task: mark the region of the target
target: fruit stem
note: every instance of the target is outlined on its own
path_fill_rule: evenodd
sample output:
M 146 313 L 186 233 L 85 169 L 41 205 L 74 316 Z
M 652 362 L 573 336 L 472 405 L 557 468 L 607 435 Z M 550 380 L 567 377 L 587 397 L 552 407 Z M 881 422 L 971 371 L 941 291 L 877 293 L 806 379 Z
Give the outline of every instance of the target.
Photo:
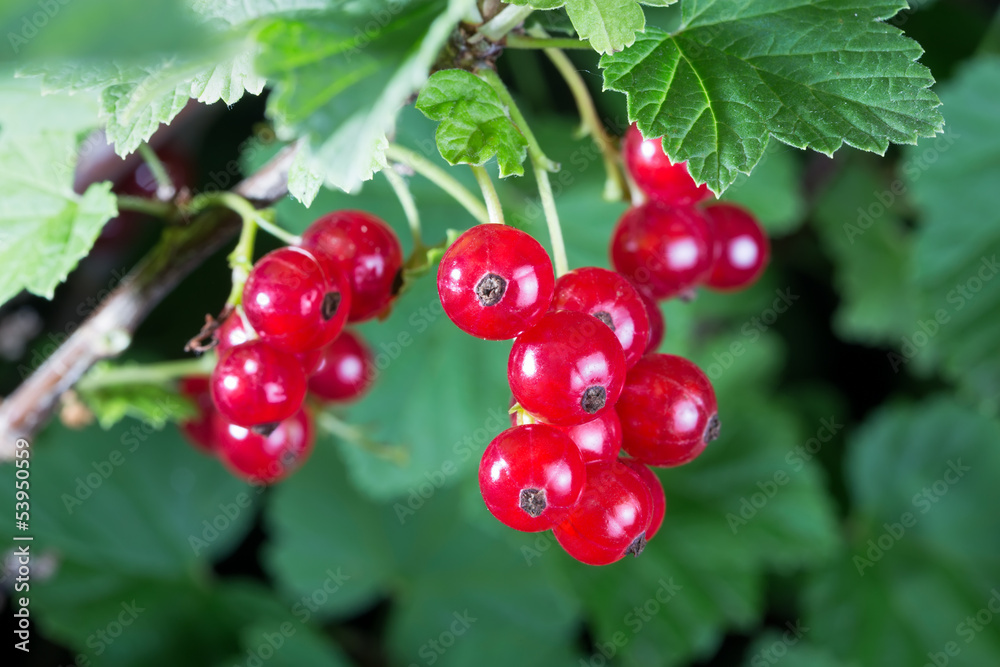
M 464 186 L 452 176 L 429 160 L 406 148 L 397 144 L 391 144 L 385 153 L 388 159 L 406 166 L 435 184 L 452 197 L 468 211 L 478 222 L 483 223 L 489 222 L 490 218 L 486 208 L 481 201 Z
M 489 215 L 489 222 L 503 225 L 505 222 L 501 206 L 498 195 L 487 170 L 481 166 L 471 165 L 471 169 L 480 185 Z
M 421 225 L 419 214 L 412 195 L 404 178 L 390 165 L 381 172 L 390 183 L 402 207 L 410 229 L 414 244 L 414 253 L 424 251 L 426 247 L 423 241 Z
M 569 268 L 561 227 L 548 173 L 559 169 L 559 165 L 546 157 L 538 142 L 505 85 L 494 70 L 483 70 L 478 73 L 497 93 L 501 101 L 505 105 L 512 120 L 526 139 L 528 146 L 528 153 L 536 179 L 540 197 L 552 245 L 555 274 L 558 278 L 568 272 Z
M 203 193 L 193 198 L 187 208 L 188 212 L 199 212 L 211 206 L 218 206 L 227 208 L 239 215 L 245 222 L 249 219 L 266 232 L 288 245 L 296 246 L 301 244 L 302 238 L 290 233 L 272 222 L 273 210 L 269 209 L 259 210 L 252 205 L 248 200 L 232 192 L 224 191 L 223 192 Z
M 228 263 L 231 269 L 232 281 L 231 291 L 226 302 L 227 306 L 238 307 L 242 302 L 242 291 L 253 265 L 253 254 L 255 242 L 257 225 L 254 219 L 249 217 L 243 217 L 241 232 L 237 244 L 227 257 Z
M 404 467 L 409 463 L 409 453 L 406 449 L 396 446 L 391 446 L 371 440 L 361 428 L 348 424 L 337 417 L 328 410 L 317 413 L 316 421 L 319 426 L 333 436 L 349 443 L 356 445 L 378 457 Z
M 164 385 L 185 377 L 210 375 L 216 361 L 213 354 L 207 354 L 200 357 L 147 364 L 132 364 L 116 366 L 108 365 L 98 365 L 92 368 L 79 382 L 76 387 L 79 392 L 84 393 L 114 386 L 144 384 Z
M 573 38 L 562 38 L 540 37 L 516 35 L 508 35 L 506 39 L 506 46 L 509 48 L 522 49 L 547 49 L 551 48 L 560 49 L 591 49 L 590 41 Z
M 176 206 L 169 202 L 128 195 L 117 195 L 117 204 L 119 211 L 125 210 L 137 212 L 149 215 L 170 222 L 176 221 L 178 214 L 178 210 Z
M 478 28 L 478 33 L 493 41 L 498 41 L 520 24 L 534 11 L 530 6 L 509 5 L 490 20 L 485 23 Z
M 162 201 L 169 201 L 173 199 L 177 192 L 176 187 L 172 181 L 163 163 L 152 148 L 146 142 L 142 142 L 138 147 L 138 151 L 150 169 L 157 184 L 156 197 Z
M 577 105 L 581 119 L 581 135 L 589 134 L 602 153 L 607 178 L 604 189 L 604 199 L 610 201 L 620 201 L 629 191 L 618 162 L 618 152 L 613 142 L 608 135 L 600 119 L 592 97 L 584 80 L 567 55 L 557 48 L 545 48 L 544 52 L 558 70 L 569 87 Z

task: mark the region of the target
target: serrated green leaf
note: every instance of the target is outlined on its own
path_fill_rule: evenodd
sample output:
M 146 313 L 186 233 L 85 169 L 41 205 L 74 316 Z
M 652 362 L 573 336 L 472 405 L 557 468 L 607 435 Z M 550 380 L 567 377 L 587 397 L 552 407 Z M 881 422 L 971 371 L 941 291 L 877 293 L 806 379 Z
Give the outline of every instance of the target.
M 813 574 L 807 590 L 805 624 L 811 628 L 810 640 L 827 647 L 838 657 L 868 665 L 893 655 L 892 664 L 921 665 L 953 641 L 961 655 L 955 664 L 986 665 L 1000 662 L 1000 636 L 989 631 L 976 633 L 967 620 L 1000 596 L 995 575 L 1000 569 L 1000 536 L 993 516 L 981 508 L 996 506 L 1000 499 L 996 480 L 1000 472 L 1000 425 L 944 398 L 913 405 L 884 408 L 850 439 L 846 469 L 853 510 L 849 544 L 829 566 Z M 930 607 L 919 601 L 935 600 Z
M 197 413 L 196 406 L 187 398 L 159 384 L 145 383 L 126 383 L 102 386 L 92 389 L 87 389 L 86 377 L 76 389 L 79 397 L 96 417 L 101 427 L 107 430 L 126 417 L 131 417 L 141 421 L 156 429 L 161 429 L 168 423 L 195 417 Z M 88 377 L 98 375 L 106 369 L 112 368 L 112 364 L 105 362 L 94 366 Z M 129 365 L 115 367 L 127 369 Z
M 450 164 L 463 164 L 482 165 L 495 156 L 498 162 L 500 178 L 524 174 L 523 162 L 527 155 L 527 141 L 510 118 L 496 92 L 480 78 L 465 70 L 452 69 L 436 72 L 424 85 L 416 102 L 416 108 L 433 120 L 440 121 L 435 137 L 440 152 Z
M 531 6 L 536 9 L 547 10 L 564 8 L 576 32 L 581 39 L 588 40 L 593 48 L 600 53 L 610 53 L 618 51 L 633 44 L 637 34 L 643 32 L 645 25 L 645 17 L 640 4 L 662 7 L 674 4 L 675 0 L 513 0 L 511 4 Z
M 933 82 L 929 70 L 916 62 L 922 48 L 884 20 L 907 5 L 897 0 L 881 0 L 861 6 L 840 0 L 737 3 L 720 0 L 682 3 L 682 24 L 673 34 L 651 27 L 625 51 L 601 57 L 606 89 L 627 94 L 629 117 L 647 137 L 663 137 L 664 150 L 674 161 L 686 161 L 694 178 L 720 193 L 759 161 L 771 136 L 792 146 L 831 154 L 843 144 L 882 154 L 890 142 L 914 144 L 919 137 L 936 135 L 942 128 L 938 97 L 928 89 Z

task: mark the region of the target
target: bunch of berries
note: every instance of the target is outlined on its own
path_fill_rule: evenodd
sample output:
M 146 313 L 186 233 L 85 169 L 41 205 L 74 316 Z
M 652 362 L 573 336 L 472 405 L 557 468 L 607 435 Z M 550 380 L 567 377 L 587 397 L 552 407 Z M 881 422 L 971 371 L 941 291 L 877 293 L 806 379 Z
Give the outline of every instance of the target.
M 310 454 L 314 431 L 304 404 L 307 391 L 321 401 L 349 401 L 360 397 L 368 388 L 374 374 L 371 354 L 364 342 L 344 325 L 370 319 L 386 312 L 398 288 L 402 267 L 402 250 L 394 231 L 379 218 L 360 211 L 340 211 L 321 216 L 306 231 L 299 246 L 286 246 L 265 255 L 254 264 L 243 287 L 241 303 L 214 333 L 218 360 L 210 378 L 188 378 L 180 389 L 199 406 L 199 417 L 181 426 L 192 441 L 217 454 L 236 475 L 264 484 L 280 480 L 298 468 Z

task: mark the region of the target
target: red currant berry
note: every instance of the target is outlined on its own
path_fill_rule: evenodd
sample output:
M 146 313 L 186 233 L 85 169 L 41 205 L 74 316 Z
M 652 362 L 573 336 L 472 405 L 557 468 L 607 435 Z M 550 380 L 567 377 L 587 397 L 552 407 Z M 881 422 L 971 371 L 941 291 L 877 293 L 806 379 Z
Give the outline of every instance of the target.
M 220 358 L 211 376 L 211 389 L 214 402 L 218 410 L 226 419 L 241 426 L 272 425 L 293 415 L 301 407 L 306 391 L 306 377 L 300 361 L 293 356 L 271 347 L 262 341 L 254 340 L 232 348 Z
M 708 220 L 699 210 L 688 207 L 675 207 L 652 201 L 628 210 L 619 221 L 613 233 L 610 250 L 611 260 L 616 270 L 655 299 L 666 299 L 686 292 L 703 280 L 711 268 L 714 250 Z
M 302 247 L 313 250 L 324 267 L 330 265 L 338 267 L 347 277 L 352 297 L 348 321 L 359 322 L 373 318 L 384 311 L 394 296 L 401 280 L 403 259 L 401 245 L 394 231 L 381 219 L 364 211 L 344 210 L 324 215 L 311 224 L 302 237 Z
M 233 312 L 225 319 L 223 323 L 215 332 L 215 338 L 217 342 L 215 349 L 219 358 L 227 351 L 235 346 L 258 338 L 257 334 L 248 326 L 239 312 Z M 307 377 L 311 376 L 318 368 L 322 358 L 322 349 L 315 349 L 302 353 L 298 353 L 294 355 L 301 363 Z
M 370 388 L 375 372 L 374 362 L 370 351 L 359 336 L 349 330 L 344 330 L 336 340 L 322 350 L 322 357 L 317 371 L 309 380 L 309 391 L 321 399 L 327 401 L 351 401 L 359 398 Z
M 300 467 L 311 453 L 314 439 L 313 429 L 310 418 L 303 410 L 299 410 L 295 415 L 279 423 L 275 429 L 265 436 L 229 422 L 217 413 L 213 425 L 220 460 L 236 475 L 254 484 L 270 484 L 285 478 Z
M 649 467 L 634 459 L 622 458 L 621 462 L 636 472 L 646 485 L 651 495 L 652 503 L 650 524 L 645 533 L 647 542 L 653 538 L 661 526 L 665 515 L 666 507 L 666 500 L 664 490 L 660 479 Z
M 713 267 L 705 280 L 705 285 L 713 289 L 726 291 L 746 288 L 758 279 L 768 264 L 770 253 L 769 241 L 766 234 L 752 214 L 734 204 L 720 203 L 703 208 L 710 223 L 715 246 Z
M 565 521 L 554 528 L 554 537 L 569 555 L 582 562 L 592 565 L 606 565 L 621 559 L 627 554 L 639 555 L 645 547 L 646 541 L 645 533 L 650 525 L 652 510 L 652 498 L 646 484 L 634 470 L 616 460 L 588 465 L 586 482 L 578 503 Z
M 273 347 L 292 353 L 299 353 L 317 349 L 333 341 L 344 327 L 350 309 L 351 297 L 345 276 L 341 273 L 331 273 L 334 269 L 325 272 L 312 253 L 297 247 L 283 247 L 262 257 L 251 270 L 243 290 L 243 306 L 248 322 L 263 340 Z
M 589 464 L 602 461 L 611 461 L 617 458 L 622 446 L 622 432 L 619 418 L 614 410 L 607 410 L 596 419 L 574 426 L 562 428 L 570 437 L 579 448 L 585 464 Z
M 574 311 L 554 311 L 544 315 L 537 325 L 521 334 L 513 344 L 508 361 L 508 379 L 513 395 L 524 409 L 543 422 L 561 426 L 577 425 L 600 416 L 604 410 L 610 410 L 619 397 L 626 372 L 625 357 L 620 343 L 610 329 L 595 317 Z
M 479 469 L 480 489 L 487 508 L 499 521 L 514 529 L 527 532 L 535 532 L 549 529 L 566 519 L 580 497 L 586 476 L 586 469 L 578 448 L 568 436 L 558 428 L 543 424 L 533 424 L 510 428 L 498 435 L 485 450 Z
M 691 205 L 709 197 L 713 193 L 704 185 L 697 185 L 689 173 L 686 162 L 673 163 L 664 152 L 661 139 L 644 139 L 636 125 L 632 124 L 626 132 L 623 143 L 624 160 L 629 173 L 638 187 L 652 199 L 657 199 L 673 205 Z
M 637 288 L 636 290 L 643 302 L 645 307 L 650 325 L 650 333 L 649 338 L 645 352 L 655 352 L 660 346 L 666 331 L 666 324 L 661 310 L 656 302 L 644 291 Z
M 633 457 L 648 465 L 663 466 L 675 466 L 690 462 L 700 454 L 708 443 L 718 437 L 719 427 L 716 398 L 710 381 L 695 364 L 681 357 L 664 354 L 652 354 L 643 358 L 629 373 L 620 399 L 615 408 L 621 420 L 624 450 Z
M 180 393 L 194 403 L 197 411 L 197 416 L 181 422 L 179 426 L 181 431 L 191 443 L 206 452 L 212 452 L 215 448 L 215 441 L 213 435 L 213 418 L 216 413 L 209 386 L 209 378 L 202 376 L 194 376 L 181 379 L 179 386 Z
M 551 262 L 544 248 L 529 234 L 511 227 L 495 224 L 482 224 L 467 230 L 448 248 L 441 260 L 438 272 L 438 290 L 442 305 L 449 318 L 461 329 L 473 336 L 490 340 L 510 339 L 534 325 L 548 309 L 551 302 L 555 280 Z
M 630 368 L 645 352 L 649 338 L 649 319 L 645 305 L 634 287 L 619 273 L 596 267 L 586 267 L 569 272 L 557 280 L 551 308 L 555 310 L 569 310 L 591 314 L 606 324 L 619 340 L 625 353 L 626 365 Z

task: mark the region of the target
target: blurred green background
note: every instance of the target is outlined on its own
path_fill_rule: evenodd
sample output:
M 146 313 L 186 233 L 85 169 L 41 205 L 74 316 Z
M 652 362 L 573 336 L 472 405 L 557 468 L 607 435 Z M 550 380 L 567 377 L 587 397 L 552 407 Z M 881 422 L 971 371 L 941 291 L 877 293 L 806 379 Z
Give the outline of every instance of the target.
M 347 441 L 322 432 L 309 464 L 286 482 L 267 490 L 246 486 L 185 442 L 172 425 L 159 430 L 129 418 L 108 431 L 52 424 L 37 437 L 32 465 L 32 650 L 15 665 L 567 665 L 792 665 L 801 667 L 1000 665 L 1000 76 L 1000 36 L 993 3 L 938 0 L 892 19 L 925 48 L 947 122 L 945 134 L 877 156 L 844 148 L 832 159 L 773 143 L 759 167 L 724 195 L 753 209 L 773 237 L 773 264 L 754 288 L 731 296 L 701 293 L 693 303 L 667 302 L 664 350 L 691 357 L 710 375 L 718 395 L 723 435 L 694 464 L 660 472 L 669 503 L 663 529 L 640 557 L 599 569 L 581 565 L 562 553 L 549 534 L 525 535 L 506 529 L 488 515 L 475 478 L 479 455 L 507 418 L 506 344 L 477 341 L 461 333 L 439 312 L 433 278 L 417 281 L 386 321 L 360 326 L 381 367 L 373 392 L 336 416 L 365 430 L 365 442 Z M 572 266 L 607 265 L 607 239 L 625 205 L 602 202 L 603 166 L 589 139 L 576 140 L 577 115 L 567 89 L 541 54 L 511 51 L 499 63 L 546 152 L 564 166 L 553 181 Z M 112 284 L 156 239 L 157 223 L 143 220 L 123 239 L 106 239 L 48 302 L 23 296 L 0 309 L 4 359 L 0 390 L 5 395 L 88 309 L 87 300 Z M 162 133 L 162 143 L 189 156 L 202 187 L 219 182 L 233 159 L 250 171 L 276 149 L 257 97 L 204 108 Z M 228 270 L 221 252 L 182 284 L 143 324 L 126 359 L 180 359 L 183 345 L 229 294 Z M 324 190 L 309 210 L 289 198 L 278 205 L 278 222 L 296 233 L 329 209 L 362 208 L 386 218 L 410 248 L 401 208 L 384 178 L 377 177 L 356 197 Z M 416 176 L 411 182 L 428 242 L 473 224 L 467 213 L 434 186 Z M 532 178 L 512 178 L 500 186 L 511 221 L 548 243 Z M 596 55 L 573 53 L 609 129 L 620 134 L 626 126 L 623 96 L 602 92 Z M 435 125 L 409 107 L 401 114 L 396 141 L 426 153 Z M 15 576 L 8 558 L 3 584 L 6 641 L 13 643 L 10 597 Z M 12 508 L 14 469 L 0 468 L 0 497 Z M 467 168 L 453 173 L 473 188 Z M 75 47 L 101 56 L 100 44 Z

